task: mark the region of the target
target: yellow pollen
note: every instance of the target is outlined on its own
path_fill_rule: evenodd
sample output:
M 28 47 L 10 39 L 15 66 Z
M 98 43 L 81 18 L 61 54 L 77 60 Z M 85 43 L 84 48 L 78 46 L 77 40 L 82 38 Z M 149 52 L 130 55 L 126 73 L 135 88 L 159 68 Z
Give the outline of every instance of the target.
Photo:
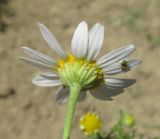
M 72 55 L 68 55 L 66 59 L 64 60 L 65 59 L 60 59 L 57 63 L 57 68 L 58 70 L 63 68 L 66 63 L 71 64 L 76 60 L 76 57 Z
M 101 130 L 102 122 L 99 116 L 95 113 L 88 113 L 84 115 L 83 115 L 80 120 L 80 129 L 87 135 L 91 135 L 96 133 L 99 132 L 100 128 Z
M 63 68 L 63 67 L 65 63 L 65 61 L 61 59 L 58 61 L 58 66 L 59 68 Z
M 87 60 L 83 58 L 79 59 L 75 57 L 75 56 L 70 54 L 70 56 L 69 54 L 65 60 L 64 59 L 60 59 L 57 63 L 57 68 L 58 70 L 64 67 L 65 64 L 69 64 L 78 63 L 82 65 L 84 64 L 88 64 L 87 65 L 89 68 L 94 67 L 96 67 L 98 73 L 99 72 L 101 71 L 100 67 L 99 69 L 96 63 L 96 61 L 87 61 Z
M 67 60 L 68 63 L 73 63 L 74 62 L 76 58 L 72 55 L 68 55 Z

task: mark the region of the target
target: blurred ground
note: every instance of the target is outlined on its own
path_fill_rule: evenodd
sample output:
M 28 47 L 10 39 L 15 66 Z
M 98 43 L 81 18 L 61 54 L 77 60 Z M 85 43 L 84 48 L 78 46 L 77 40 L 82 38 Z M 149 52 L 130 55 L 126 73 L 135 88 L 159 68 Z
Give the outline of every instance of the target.
M 98 100 L 89 95 L 83 103 L 79 103 L 76 110 L 72 134 L 72 138 L 80 139 L 84 137 L 79 130 L 78 125 L 79 118 L 83 113 L 95 107 L 99 113 L 100 112 L 105 125 L 104 130 L 113 125 L 118 115 L 120 109 L 127 112 L 134 114 L 137 120 L 136 128 L 147 137 L 159 136 L 160 124 L 160 110 L 159 92 L 160 72 L 159 73 L 160 66 L 159 62 L 160 52 L 160 9 L 160 0 L 127 0 L 129 1 L 121 0 L 116 1 L 110 0 L 65 0 L 67 1 L 53 0 L 0 0 L 0 74 L 1 72 L 0 81 L 0 139 L 60 139 L 62 135 L 63 125 L 66 109 L 66 104 L 61 106 L 55 103 L 54 99 L 54 95 L 57 88 L 42 88 L 34 86 L 31 82 L 33 76 L 36 74 L 37 70 L 21 62 L 17 57 L 22 54 L 20 50 L 21 46 L 27 46 L 40 51 L 53 57 L 56 57 L 56 54 L 50 50 L 50 49 L 43 39 L 37 26 L 38 21 L 44 23 L 55 35 L 65 50 L 69 50 L 73 32 L 78 23 L 83 20 L 87 21 L 91 28 L 97 21 L 105 25 L 105 35 L 104 46 L 101 54 L 102 54 L 123 46 L 129 43 L 133 43 L 137 46 L 137 50 L 134 55 L 134 56 L 142 59 L 144 63 L 132 72 L 127 73 L 126 78 L 137 78 L 137 83 L 131 87 L 127 89 L 125 93 L 119 96 L 115 97 L 114 101 L 104 102 Z M 119 75 L 123 78 L 125 75 Z

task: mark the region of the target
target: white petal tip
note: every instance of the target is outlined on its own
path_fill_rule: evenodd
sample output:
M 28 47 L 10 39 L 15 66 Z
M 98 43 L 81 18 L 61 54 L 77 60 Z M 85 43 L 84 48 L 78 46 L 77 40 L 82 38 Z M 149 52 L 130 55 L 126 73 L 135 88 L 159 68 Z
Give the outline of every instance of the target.
M 33 84 L 37 86 L 40 86 L 37 82 L 36 78 L 33 78 L 32 81 Z
M 100 23 L 96 23 L 93 27 L 97 27 L 96 28 L 101 25 Z
M 17 57 L 21 60 L 25 59 L 21 56 Z
M 88 26 L 86 22 L 85 21 L 81 21 L 83 22 L 79 23 L 78 27 L 87 27 Z
M 19 56 L 19 59 L 25 62 L 28 60 L 28 59 L 22 56 Z
M 38 23 L 38 25 L 39 27 L 44 26 L 42 23 Z
M 82 21 L 82 22 L 79 23 L 81 24 L 87 24 L 86 21 Z
M 128 60 L 128 64 L 132 67 L 134 67 L 142 63 L 142 61 L 136 58 Z
M 36 82 L 34 78 L 32 81 L 33 84 L 36 84 Z
M 131 49 L 136 49 L 135 45 L 133 44 L 128 44 L 127 47 L 129 47 Z
M 43 30 L 48 30 L 46 26 L 44 24 L 40 23 L 38 23 L 38 26 L 41 32 Z
M 21 50 L 25 52 L 25 50 L 31 49 L 31 48 L 24 46 L 23 47 L 22 45 Z
M 138 59 L 137 58 L 137 63 L 140 64 L 142 63 L 142 61 Z
M 25 49 L 29 47 L 23 46 L 20 48 Z

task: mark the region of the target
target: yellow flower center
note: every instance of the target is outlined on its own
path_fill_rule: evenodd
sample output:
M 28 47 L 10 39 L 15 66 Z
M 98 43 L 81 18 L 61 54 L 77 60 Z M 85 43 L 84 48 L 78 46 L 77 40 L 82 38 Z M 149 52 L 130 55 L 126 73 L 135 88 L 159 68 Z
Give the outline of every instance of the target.
M 96 67 L 98 71 L 98 66 L 96 65 L 96 61 L 91 60 L 93 61 L 88 61 L 83 58 L 79 59 L 77 58 L 73 55 L 68 55 L 66 59 L 64 60 L 65 59 L 60 59 L 57 63 L 57 70 L 61 70 L 64 66 L 66 64 L 72 64 L 76 63 L 83 64 L 87 64 L 88 67 Z
M 94 60 L 90 61 L 87 60 L 83 58 L 77 58 L 73 55 L 69 55 L 65 58 L 67 59 L 60 59 L 57 63 L 56 70 L 59 74 L 60 78 L 62 81 L 62 83 L 64 79 L 65 81 L 64 85 L 65 84 L 67 84 L 66 82 L 73 79 L 75 81 L 85 80 L 83 79 L 88 76 L 88 78 L 94 78 L 93 82 L 91 84 L 87 84 L 87 86 L 85 86 L 85 89 L 91 88 L 91 87 L 99 85 L 103 80 L 104 78 L 103 72 L 102 71 L 98 66 Z M 90 75 L 86 75 L 89 74 L 90 72 Z M 70 74 L 70 78 L 69 76 Z
M 101 130 L 102 123 L 100 117 L 95 113 L 88 113 L 84 115 L 83 115 L 80 120 L 80 129 L 87 135 L 91 135 L 96 133 L 99 132 L 100 128 Z

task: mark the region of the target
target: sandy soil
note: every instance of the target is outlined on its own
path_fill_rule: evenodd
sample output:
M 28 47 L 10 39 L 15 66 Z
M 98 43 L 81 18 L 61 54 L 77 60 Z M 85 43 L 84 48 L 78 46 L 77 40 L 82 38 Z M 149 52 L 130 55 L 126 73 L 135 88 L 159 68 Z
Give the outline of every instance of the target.
M 100 112 L 103 120 L 106 125 L 103 130 L 109 128 L 115 121 L 118 116 L 119 110 L 122 110 L 134 114 L 137 120 L 136 128 L 147 136 L 153 137 L 159 135 L 160 125 L 160 100 L 159 86 L 160 78 L 160 66 L 159 62 L 160 52 L 160 45 L 157 41 L 153 41 L 152 36 L 159 35 L 160 33 L 160 22 L 159 18 L 160 14 L 159 8 L 160 4 L 160 0 L 127 0 L 129 1 L 121 0 L 117 1 L 109 0 L 68 0 L 64 1 L 56 0 L 11 0 L 2 6 L 5 10 L 0 11 L 0 21 L 2 24 L 2 20 L 6 24 L 0 32 L 0 95 L 0 139 L 60 139 L 62 135 L 63 125 L 66 109 L 66 104 L 62 105 L 55 104 L 54 97 L 57 88 L 42 88 L 34 86 L 31 82 L 32 78 L 37 72 L 37 70 L 21 62 L 18 58 L 21 54 L 20 46 L 28 46 L 56 58 L 56 54 L 52 51 L 50 49 L 43 39 L 37 26 L 38 21 L 44 23 L 54 34 L 66 51 L 70 51 L 70 44 L 73 32 L 78 23 L 84 20 L 91 26 L 97 22 L 104 24 L 105 28 L 105 37 L 103 50 L 101 51 L 101 55 L 105 53 L 133 42 L 137 46 L 137 50 L 134 55 L 135 56 L 143 60 L 143 64 L 139 67 L 126 75 L 119 75 L 123 78 L 137 78 L 137 83 L 126 90 L 124 94 L 115 97 L 114 101 L 108 102 L 100 101 L 88 94 L 87 98 L 84 102 L 77 105 L 73 127 L 72 138 L 80 139 L 84 137 L 80 131 L 78 125 L 79 117 L 85 112 L 94 108 L 99 112 Z M 147 38 L 149 33 L 150 38 Z

